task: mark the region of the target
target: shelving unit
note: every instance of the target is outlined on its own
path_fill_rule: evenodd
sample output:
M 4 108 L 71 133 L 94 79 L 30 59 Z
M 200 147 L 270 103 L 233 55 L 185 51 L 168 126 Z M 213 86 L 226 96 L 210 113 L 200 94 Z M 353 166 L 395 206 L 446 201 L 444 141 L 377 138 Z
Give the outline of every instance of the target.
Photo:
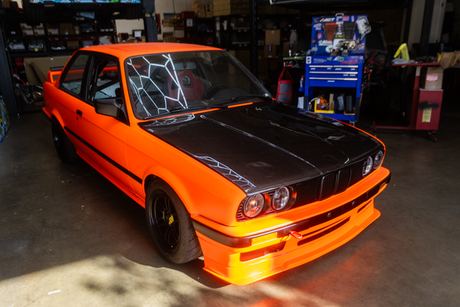
M 214 18 L 210 17 L 212 18 L 195 18 L 195 30 L 196 36 L 195 43 L 204 45 L 208 45 L 212 46 L 215 45 L 215 25 Z
M 72 22 L 57 18 L 51 19 L 54 24 L 46 23 L 41 23 L 41 28 L 42 35 L 15 35 L 16 30 L 5 31 L 5 35 L 8 54 L 10 58 L 23 57 L 49 56 L 70 55 L 77 49 L 86 45 L 93 44 L 98 41 L 102 37 L 110 37 L 113 43 L 116 38 L 116 28 L 115 23 L 111 21 L 100 24 L 95 21 L 75 18 Z M 24 46 L 25 50 L 19 50 L 12 48 L 11 43 L 20 43 Z M 40 42 L 43 47 L 31 47 L 31 42 Z M 27 31 L 35 31 L 31 25 L 31 29 L 21 29 L 22 32 Z M 22 25 L 28 26 L 26 20 L 20 20 Z M 7 23 L 5 29 L 11 29 Z M 62 33 L 66 29 L 72 31 Z M 56 25 L 61 25 L 61 28 L 56 28 Z M 50 33 L 58 33 L 56 34 L 48 34 Z
M 190 16 L 189 18 L 187 17 L 181 19 L 175 20 L 174 21 L 174 35 L 177 39 L 178 42 L 185 43 L 193 43 L 195 40 L 195 28 L 194 24 L 195 24 L 194 16 Z
M 174 31 L 177 41 L 183 43 L 190 43 L 213 46 L 215 43 L 215 26 L 213 18 L 203 18 L 193 17 L 191 18 L 184 18 L 176 20 L 175 21 Z M 177 36 L 177 32 L 181 34 L 180 36 Z
M 247 49 L 250 43 L 250 33 L 249 16 L 245 15 L 226 15 L 224 16 L 219 16 L 215 17 L 215 23 L 219 25 L 216 31 L 216 35 L 218 39 L 217 45 L 222 48 L 229 50 L 243 49 Z
M 0 58 L 0 64 L 3 71 L 0 80 L 8 88 L 5 92 L 10 91 L 13 97 L 9 97 L 8 109 L 13 113 L 17 113 L 39 110 L 39 106 L 35 108 L 30 103 L 26 105 L 14 96 L 19 97 L 21 95 L 14 95 L 14 91 L 18 92 L 24 83 L 28 81 L 23 64 L 25 58 L 55 58 L 65 56 L 69 56 L 78 48 L 103 42 L 109 42 L 116 43 L 117 35 L 115 24 L 115 19 L 136 19 L 144 17 L 143 6 L 140 2 L 134 3 L 62 3 L 51 1 L 36 1 L 39 3 L 32 3 L 24 1 L 22 10 L 16 7 L 6 8 L 1 9 L 2 17 L 0 23 L 1 33 L 0 38 L 6 50 L 5 57 Z M 12 75 L 18 75 L 22 81 L 18 82 Z M 9 81 L 13 80 L 11 87 Z

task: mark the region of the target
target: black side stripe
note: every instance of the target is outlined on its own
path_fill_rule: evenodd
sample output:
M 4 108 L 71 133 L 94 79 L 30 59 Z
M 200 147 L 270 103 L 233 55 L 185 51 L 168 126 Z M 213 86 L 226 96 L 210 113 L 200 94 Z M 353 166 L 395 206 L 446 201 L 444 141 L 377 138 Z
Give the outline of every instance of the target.
M 67 127 L 65 127 L 65 130 L 71 134 L 80 141 L 96 153 L 114 166 L 140 184 L 142 184 L 143 180 L 119 164 L 106 155 L 90 144 L 83 139 Z

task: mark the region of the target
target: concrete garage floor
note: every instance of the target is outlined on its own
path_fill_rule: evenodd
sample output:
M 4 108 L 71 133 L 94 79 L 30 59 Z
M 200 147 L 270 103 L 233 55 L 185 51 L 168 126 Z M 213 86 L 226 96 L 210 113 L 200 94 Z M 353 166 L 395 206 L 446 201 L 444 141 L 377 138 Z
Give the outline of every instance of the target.
M 251 285 L 239 287 L 223 283 L 202 270 L 203 263 L 200 259 L 184 265 L 174 265 L 162 259 L 152 245 L 145 223 L 143 209 L 82 161 L 72 165 L 62 164 L 58 158 L 51 139 L 51 127 L 42 114 L 29 114 L 11 118 L 11 127 L 6 139 L 0 145 L 0 306 L 240 306 L 460 306 L 460 144 L 458 134 L 460 130 L 460 103 L 444 103 L 437 144 L 430 141 L 425 132 L 378 132 L 388 148 L 384 165 L 392 171 L 392 184 L 377 198 L 376 205 L 383 215 L 361 234 L 344 246 L 308 264 Z M 370 123 L 363 119 L 358 125 L 369 131 Z

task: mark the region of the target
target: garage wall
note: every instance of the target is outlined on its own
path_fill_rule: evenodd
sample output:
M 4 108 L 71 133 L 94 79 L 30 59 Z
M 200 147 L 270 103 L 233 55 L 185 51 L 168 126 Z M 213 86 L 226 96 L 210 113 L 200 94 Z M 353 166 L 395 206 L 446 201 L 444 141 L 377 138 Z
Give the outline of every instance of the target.
M 116 20 L 116 28 L 118 33 L 132 33 L 132 30 L 135 30 L 144 29 L 144 23 L 143 19 L 139 19 L 135 20 Z
M 408 43 L 409 50 L 413 51 L 412 44 L 420 42 L 425 6 L 426 0 L 417 0 L 413 2 L 410 29 Z M 430 43 L 437 43 L 441 41 L 442 28 L 446 6 L 446 0 L 435 0 L 435 3 L 433 13 L 432 24 L 430 34 Z

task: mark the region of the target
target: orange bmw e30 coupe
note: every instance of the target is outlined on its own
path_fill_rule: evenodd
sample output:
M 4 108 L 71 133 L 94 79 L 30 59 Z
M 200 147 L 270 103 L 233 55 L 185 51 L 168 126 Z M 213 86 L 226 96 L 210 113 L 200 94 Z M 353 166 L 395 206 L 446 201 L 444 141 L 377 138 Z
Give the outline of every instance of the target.
M 378 139 L 344 123 L 276 101 L 252 74 L 229 53 L 220 49 L 189 44 L 147 43 L 87 47 L 76 51 L 62 71 L 48 73 L 48 80 L 44 85 L 45 113 L 51 122 L 53 140 L 60 159 L 69 162 L 82 158 L 145 209 L 148 226 L 155 245 L 162 256 L 175 263 L 184 263 L 204 255 L 204 270 L 230 283 L 244 285 L 306 263 L 346 243 L 379 217 L 380 212 L 374 208 L 374 198 L 387 186 L 391 173 L 382 166 L 386 148 Z

